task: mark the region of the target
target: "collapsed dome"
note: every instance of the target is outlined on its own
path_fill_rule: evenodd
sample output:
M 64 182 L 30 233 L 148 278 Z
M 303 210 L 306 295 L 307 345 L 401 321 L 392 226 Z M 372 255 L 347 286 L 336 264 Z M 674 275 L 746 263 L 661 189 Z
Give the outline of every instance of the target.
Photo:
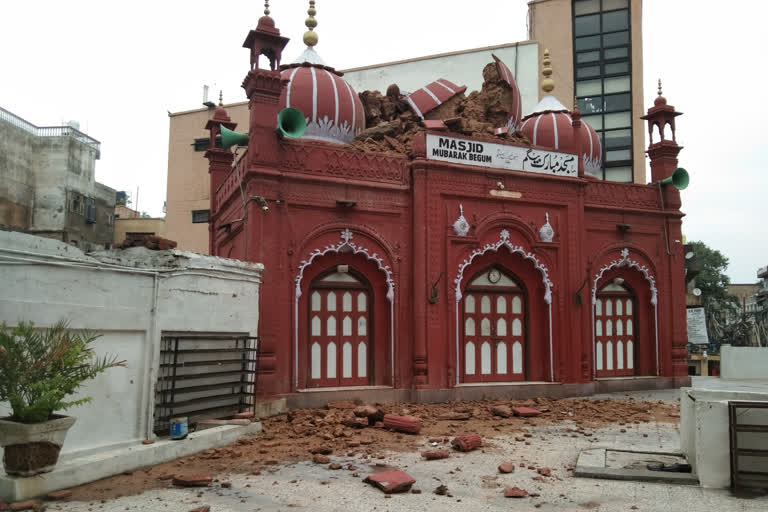
M 575 133 L 576 143 L 576 149 L 579 150 L 579 157 L 582 163 L 585 174 L 598 178 L 602 176 L 602 150 L 600 138 L 594 129 L 586 121 L 581 120 L 580 125 L 576 129 Z
M 280 98 L 280 108 L 295 108 L 303 113 L 307 122 L 307 129 L 301 138 L 343 144 L 351 143 L 360 132 L 365 129 L 365 116 L 363 104 L 354 90 L 333 68 L 324 65 L 321 58 L 309 47 L 300 58 L 302 62 L 281 66 L 281 78 L 288 81 Z
M 519 127 L 523 117 L 522 114 L 522 99 L 520 91 L 513 74 L 509 67 L 495 55 L 491 54 L 496 63 L 499 76 L 508 84 L 513 93 L 513 104 L 511 110 L 508 112 L 509 116 L 507 123 L 507 125 L 512 132 L 516 131 Z

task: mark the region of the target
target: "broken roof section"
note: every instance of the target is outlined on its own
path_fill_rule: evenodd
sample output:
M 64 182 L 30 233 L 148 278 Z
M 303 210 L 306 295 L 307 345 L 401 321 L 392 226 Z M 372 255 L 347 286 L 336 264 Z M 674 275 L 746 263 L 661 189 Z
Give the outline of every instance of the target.
M 441 78 L 429 84 L 408 95 L 407 100 L 412 109 L 419 117 L 423 119 L 425 115 L 453 97 L 466 91 L 467 87 L 463 86 L 460 87 L 445 79 Z

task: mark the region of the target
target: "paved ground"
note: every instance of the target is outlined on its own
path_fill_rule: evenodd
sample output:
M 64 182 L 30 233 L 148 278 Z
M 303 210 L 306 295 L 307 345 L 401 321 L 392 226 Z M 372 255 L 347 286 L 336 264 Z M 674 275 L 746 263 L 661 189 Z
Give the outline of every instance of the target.
M 344 464 L 344 469 L 330 470 L 328 466 L 304 462 L 274 466 L 258 475 L 220 474 L 213 487 L 200 489 L 159 489 L 104 502 L 72 502 L 51 504 L 48 510 L 83 512 L 114 512 L 126 510 L 184 512 L 208 504 L 211 512 L 300 510 L 353 512 L 358 511 L 464 510 L 473 511 L 517 510 L 563 511 L 594 510 L 604 512 L 636 510 L 677 512 L 768 511 L 768 496 L 749 499 L 733 497 L 729 491 L 709 490 L 688 486 L 575 478 L 569 468 L 574 468 L 579 450 L 594 447 L 671 451 L 679 450 L 679 433 L 675 424 L 654 422 L 602 428 L 588 436 L 572 433 L 573 423 L 567 420 L 553 426 L 531 426 L 527 445 L 507 435 L 490 440 L 483 449 L 466 454 L 453 452 L 450 458 L 436 461 L 424 461 L 418 453 L 390 453 L 382 459 L 363 459 L 359 457 L 331 457 L 332 461 Z M 391 468 L 403 469 L 416 479 L 414 487 L 421 490 L 421 494 L 395 494 L 388 498 L 380 491 L 362 482 L 366 474 Z M 661 392 L 606 395 L 600 398 L 677 399 L 677 393 L 665 390 Z M 516 499 L 503 497 L 503 488 L 516 486 L 541 496 Z M 513 474 L 500 475 L 496 466 L 505 461 L 513 462 L 518 466 Z M 551 468 L 552 476 L 534 480 L 539 474 L 527 466 Z M 441 484 L 446 485 L 452 497 L 435 495 L 433 491 Z M 231 488 L 221 488 L 221 482 L 231 482 Z M 345 469 L 349 463 L 357 467 L 353 470 Z M 424 449 L 430 448 L 428 441 L 423 440 Z

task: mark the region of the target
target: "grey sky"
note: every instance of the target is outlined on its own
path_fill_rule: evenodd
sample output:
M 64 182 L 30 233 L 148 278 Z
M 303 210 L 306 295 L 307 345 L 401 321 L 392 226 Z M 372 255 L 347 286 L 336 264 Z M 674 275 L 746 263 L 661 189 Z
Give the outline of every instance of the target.
M 97 180 L 119 190 L 140 191 L 138 209 L 161 216 L 166 186 L 169 112 L 200 107 L 203 83 L 211 86 L 213 98 L 223 88 L 225 103 L 246 99 L 240 85 L 248 67 L 248 51 L 240 46 L 263 12 L 263 2 L 236 0 L 221 2 L 191 0 L 119 2 L 76 0 L 68 1 L 4 2 L 0 41 L 1 55 L 0 105 L 37 125 L 56 125 L 71 119 L 80 121 L 82 130 L 102 142 L 102 158 L 97 164 Z M 762 140 L 768 109 L 758 86 L 765 76 L 762 53 L 768 40 L 764 26 L 768 5 L 760 0 L 735 0 L 726 4 L 712 0 L 644 0 L 644 82 L 646 107 L 652 104 L 658 76 L 662 78 L 665 98 L 685 115 L 677 119 L 678 142 L 685 146 L 679 161 L 691 174 L 691 186 L 683 192 L 684 232 L 689 240 L 702 240 L 731 259 L 728 273 L 733 282 L 755 282 L 757 268 L 768 264 L 768 189 Z M 319 52 L 328 64 L 340 69 L 443 52 L 526 40 L 526 0 L 424 1 L 317 0 Z M 271 0 L 271 12 L 284 36 L 291 38 L 283 60 L 292 61 L 303 49 L 302 38 L 307 0 Z

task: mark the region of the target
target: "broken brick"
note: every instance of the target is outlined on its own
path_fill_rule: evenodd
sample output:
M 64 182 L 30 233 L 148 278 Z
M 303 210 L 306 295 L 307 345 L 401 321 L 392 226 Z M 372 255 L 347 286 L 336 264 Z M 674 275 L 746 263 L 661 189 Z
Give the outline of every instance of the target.
M 173 485 L 183 487 L 206 487 L 211 485 L 212 481 L 212 477 L 207 475 L 177 475 L 173 477 L 172 482 Z
M 439 420 L 456 421 L 460 421 L 469 420 L 472 416 L 472 414 L 467 412 L 452 412 L 450 413 L 446 413 L 438 416 L 437 419 Z
M 508 406 L 503 405 L 499 406 L 495 406 L 491 408 L 491 413 L 496 416 L 504 418 L 508 418 L 513 415 L 513 411 Z
M 500 473 L 513 473 L 515 470 L 515 464 L 510 462 L 499 464 L 498 469 Z
M 512 409 L 513 413 L 517 416 L 524 417 L 534 417 L 538 416 L 542 414 L 539 410 L 527 407 L 513 407 Z
M 330 459 L 327 455 L 317 454 L 313 456 L 313 462 L 317 464 L 328 464 L 330 461 Z
M 36 511 L 43 510 L 41 502 L 37 500 L 25 500 L 27 501 L 17 502 L 10 505 L 10 510 L 15 511 L 33 510 Z
M 403 471 L 395 470 L 371 474 L 363 481 L 377 487 L 386 493 L 395 493 L 408 491 L 415 482 L 415 479 Z
M 332 453 L 332 449 L 330 447 L 324 446 L 319 446 L 321 447 L 317 447 L 310 449 L 310 454 L 315 454 L 328 455 Z
M 511 488 L 506 488 L 504 491 L 504 496 L 508 498 L 520 498 L 524 497 L 528 495 L 527 491 L 523 490 L 518 487 L 513 487 Z
M 403 416 L 391 414 L 386 414 L 383 419 L 384 427 L 393 430 L 406 433 L 417 434 L 421 431 L 421 422 L 419 418 L 412 416 Z
M 205 505 L 189 510 L 189 512 L 210 512 L 210 506 L 208 505 Z
M 72 491 L 67 489 L 54 491 L 47 493 L 45 498 L 48 500 L 61 500 L 69 498 L 72 496 Z
M 435 460 L 447 458 L 450 456 L 450 452 L 447 450 L 429 450 L 427 451 L 421 452 L 421 456 L 428 460 Z
M 551 476 L 551 472 L 550 468 L 546 467 L 541 467 L 543 468 L 538 468 L 537 471 L 540 475 L 547 477 L 549 477 Z
M 357 417 L 351 418 L 346 418 L 342 420 L 342 424 L 348 427 L 353 428 L 364 428 L 369 426 L 369 421 L 367 418 Z
M 482 438 L 477 434 L 468 434 L 466 435 L 458 436 L 452 440 L 452 445 L 456 450 L 464 452 L 468 452 L 482 446 Z

